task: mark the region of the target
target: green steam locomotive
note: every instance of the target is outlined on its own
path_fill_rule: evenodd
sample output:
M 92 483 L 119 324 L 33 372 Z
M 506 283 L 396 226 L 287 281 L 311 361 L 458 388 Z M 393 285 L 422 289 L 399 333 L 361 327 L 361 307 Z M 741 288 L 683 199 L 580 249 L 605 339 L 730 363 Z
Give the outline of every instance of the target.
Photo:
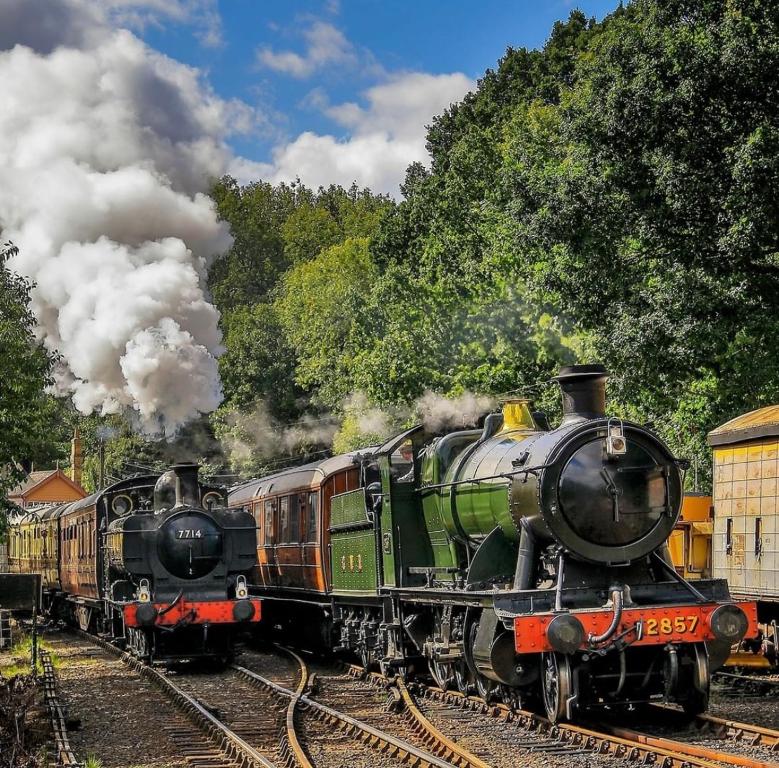
M 755 603 L 731 601 L 725 580 L 684 581 L 672 566 L 666 543 L 681 509 L 683 462 L 648 428 L 605 415 L 605 368 L 591 365 L 564 367 L 557 378 L 563 397 L 563 422 L 552 430 L 524 399 L 506 402 L 501 413 L 487 414 L 482 428 L 434 435 L 419 425 L 374 448 L 291 469 L 250 482 L 231 492 L 229 504 L 253 512 L 258 528 L 258 561 L 249 581 L 250 592 L 265 599 L 262 625 L 299 642 L 358 654 L 365 663 L 403 674 L 429 672 L 441 688 L 453 687 L 524 706 L 536 699 L 555 722 L 595 708 L 631 707 L 655 700 L 679 702 L 691 714 L 707 708 L 710 672 L 723 663 L 732 644 L 757 632 Z

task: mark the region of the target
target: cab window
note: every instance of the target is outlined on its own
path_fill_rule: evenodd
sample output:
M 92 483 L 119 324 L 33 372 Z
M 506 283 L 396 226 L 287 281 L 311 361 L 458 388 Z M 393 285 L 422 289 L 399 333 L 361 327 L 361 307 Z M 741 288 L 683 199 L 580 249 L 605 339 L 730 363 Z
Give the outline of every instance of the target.
M 413 482 L 414 478 L 414 456 L 413 445 L 410 439 L 407 439 L 393 452 L 390 458 L 390 463 L 392 476 L 395 481 L 400 483 Z

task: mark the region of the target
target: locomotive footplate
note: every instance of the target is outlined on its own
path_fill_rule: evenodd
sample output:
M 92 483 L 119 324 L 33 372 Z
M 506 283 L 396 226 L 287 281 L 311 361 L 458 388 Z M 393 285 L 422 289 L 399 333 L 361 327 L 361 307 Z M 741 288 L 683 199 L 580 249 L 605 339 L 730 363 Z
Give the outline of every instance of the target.
M 620 639 L 624 645 L 646 646 L 673 643 L 698 643 L 724 639 L 732 629 L 730 624 L 734 621 L 746 622 L 744 637 L 756 637 L 758 631 L 756 603 L 752 602 L 706 603 L 626 607 L 622 612 L 617 626 L 608 633 L 610 638 Z M 537 653 L 560 650 L 561 638 L 574 642 L 564 652 L 594 650 L 605 647 L 591 640 L 607 633 L 615 615 L 611 609 L 585 609 L 570 611 L 541 613 L 513 617 L 515 649 L 518 654 Z M 743 619 L 735 610 L 743 611 Z
M 238 600 L 206 601 L 195 601 L 179 600 L 173 603 L 154 603 L 150 602 L 125 604 L 122 608 L 125 626 L 130 627 L 146 627 L 159 626 L 168 627 L 192 624 L 226 624 L 258 622 L 261 618 L 261 600 L 251 599 L 242 599 Z

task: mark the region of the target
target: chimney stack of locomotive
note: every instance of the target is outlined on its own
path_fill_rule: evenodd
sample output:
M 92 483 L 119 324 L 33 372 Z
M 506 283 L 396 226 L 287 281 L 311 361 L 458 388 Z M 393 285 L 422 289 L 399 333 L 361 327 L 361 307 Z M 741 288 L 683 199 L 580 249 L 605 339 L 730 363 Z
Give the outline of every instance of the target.
M 563 401 L 563 417 L 561 425 L 565 425 L 580 420 L 597 418 L 605 416 L 606 408 L 606 398 L 605 389 L 608 372 L 604 366 L 597 364 L 564 366 L 553 380 L 558 382 L 561 389 Z
M 173 466 L 172 470 L 175 476 L 176 482 L 176 506 L 186 505 L 189 506 L 196 506 L 200 504 L 200 498 L 198 477 L 199 465 L 195 463 L 180 463 Z

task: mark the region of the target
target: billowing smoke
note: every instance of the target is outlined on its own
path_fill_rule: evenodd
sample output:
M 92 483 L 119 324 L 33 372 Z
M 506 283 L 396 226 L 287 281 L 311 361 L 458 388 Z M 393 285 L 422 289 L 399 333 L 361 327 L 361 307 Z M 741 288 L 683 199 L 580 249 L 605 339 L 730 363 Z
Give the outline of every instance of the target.
M 435 432 L 471 427 L 475 426 L 480 416 L 494 409 L 496 402 L 493 398 L 472 393 L 467 391 L 456 397 L 447 397 L 427 390 L 415 403 L 415 411 L 418 417 L 428 430 Z
M 45 345 L 61 357 L 56 376 L 58 390 L 69 393 L 80 412 L 133 413 L 144 431 L 171 435 L 186 421 L 216 408 L 223 397 L 215 357 L 222 353 L 217 311 L 207 300 L 203 287 L 209 260 L 228 248 L 232 239 L 205 193 L 212 181 L 223 174 L 231 156 L 224 143 L 226 127 L 245 128 L 251 116 L 244 105 L 223 102 L 204 84 L 198 72 L 152 50 L 130 32 L 111 27 L 95 3 L 84 0 L 3 0 L 0 7 L 0 225 L 3 240 L 12 240 L 20 250 L 10 266 L 34 280 L 33 305 Z
M 358 434 L 372 437 L 376 440 L 387 439 L 403 422 L 408 420 L 410 414 L 407 408 L 398 407 L 390 409 L 372 405 L 364 393 L 359 391 L 352 394 L 345 399 L 343 409 L 345 419 L 351 418 Z

